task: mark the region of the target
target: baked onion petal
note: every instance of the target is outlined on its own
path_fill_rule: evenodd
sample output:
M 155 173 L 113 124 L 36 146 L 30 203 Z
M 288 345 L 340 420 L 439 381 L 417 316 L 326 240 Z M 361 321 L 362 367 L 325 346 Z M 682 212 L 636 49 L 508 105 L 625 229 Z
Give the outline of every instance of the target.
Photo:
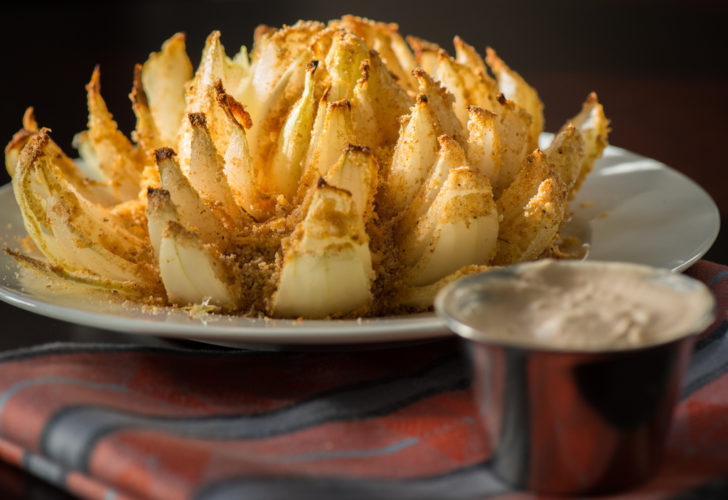
M 609 122 L 604 113 L 603 106 L 599 103 L 597 93 L 591 92 L 583 104 L 580 113 L 567 121 L 563 128 L 567 127 L 571 124 L 578 130 L 583 139 L 584 155 L 580 166 L 578 178 L 572 187 L 570 194 L 571 197 L 579 188 L 588 174 L 593 170 L 595 161 L 602 156 L 603 151 L 607 145 L 607 139 L 609 132 Z
M 406 283 L 416 286 L 430 284 L 467 265 L 489 263 L 495 253 L 499 219 L 489 182 L 486 177 L 469 167 L 461 167 L 450 170 L 447 179 L 424 216 L 419 219 L 413 231 L 404 240 L 402 246 L 403 260 L 408 269 L 405 273 Z
M 256 177 L 247 139 L 246 128 L 250 128 L 251 124 L 250 116 L 238 102 L 218 85 L 216 88 L 218 104 L 223 109 L 228 125 L 229 135 L 228 146 L 223 158 L 223 174 L 231 192 L 235 203 L 250 216 L 256 220 L 263 220 L 268 218 L 275 208 L 275 202 L 260 190 L 256 181 Z
M 526 157 L 533 150 L 530 146 L 528 132 L 532 118 L 525 110 L 517 106 L 511 101 L 501 97 L 500 101 L 501 105 L 496 113 L 496 118 L 494 122 L 494 126 L 500 145 L 501 167 L 494 188 L 497 198 L 511 184 L 521 168 Z
M 93 179 L 105 182 L 110 186 L 117 197 L 122 201 L 138 197 L 143 166 L 137 160 L 137 152 L 127 137 L 120 132 L 100 93 L 100 71 L 97 66 L 93 72 L 91 80 L 87 86 L 89 116 L 88 130 L 79 134 L 74 138 L 74 142 L 83 160 L 86 175 Z
M 365 138 L 359 135 L 360 126 L 364 119 L 368 119 L 367 113 L 359 120 L 355 119 L 355 128 L 357 132 L 357 137 L 360 142 L 374 148 L 379 160 L 383 162 L 384 156 L 377 152 L 396 142 L 399 134 L 400 118 L 408 113 L 413 100 L 405 90 L 393 77 L 379 56 L 375 51 L 370 51 L 367 59 L 363 60 L 361 66 L 361 77 L 357 82 L 352 103 L 355 117 L 359 116 L 356 108 L 361 104 L 374 119 L 368 124 L 377 130 Z
M 272 298 L 271 314 L 280 317 L 304 317 L 317 318 L 350 313 L 364 314 L 372 299 L 370 288 L 374 277 L 368 239 L 362 219 L 349 192 L 320 183 L 316 188 L 306 217 L 297 227 L 284 250 L 284 260 L 277 289 Z
M 147 226 L 149 238 L 154 251 L 155 260 L 159 263 L 159 251 L 164 230 L 168 221 L 180 222 L 179 216 L 170 195 L 169 191 L 163 189 L 151 188 L 147 192 L 147 203 L 146 208 Z
M 406 39 L 407 43 L 411 46 L 414 51 L 414 59 L 417 67 L 421 68 L 431 76 L 432 78 L 439 79 L 437 60 L 437 54 L 441 49 L 439 45 L 435 44 L 414 36 L 407 36 Z
M 438 138 L 439 150 L 434 165 L 431 169 L 426 180 L 422 184 L 417 194 L 404 210 L 398 221 L 396 229 L 397 236 L 401 239 L 407 237 L 414 229 L 418 221 L 427 213 L 446 182 L 451 170 L 468 165 L 463 151 L 457 142 L 448 136 L 443 135 Z
M 443 50 L 439 50 L 437 58 L 439 79 L 442 85 L 455 96 L 454 110 L 461 124 L 465 126 L 469 119 L 468 107 L 472 105 L 479 106 L 491 110 L 496 110 L 498 90 L 494 82 L 482 74 L 478 74 L 474 69 L 457 62 Z
M 413 76 L 417 79 L 418 85 L 418 92 L 424 95 L 430 104 L 439 124 L 441 129 L 439 133 L 443 133 L 458 141 L 461 145 L 465 145 L 467 139 L 464 132 L 464 129 L 453 109 L 454 103 L 454 97 L 448 90 L 424 71 L 418 68 L 413 71 Z
M 467 153 L 468 162 L 482 174 L 486 176 L 492 184 L 496 184 L 501 168 L 501 149 L 500 138 L 496 129 L 497 116 L 491 112 L 476 106 L 469 106 L 469 119 L 467 123 L 468 132 Z
M 229 233 L 222 221 L 216 215 L 204 202 L 181 171 L 174 157 L 174 151 L 168 148 L 162 148 L 156 152 L 157 165 L 159 170 L 161 187 L 168 191 L 179 216 L 180 221 L 184 227 L 197 232 L 205 243 L 210 243 L 224 240 Z
M 536 259 L 548 249 L 556 236 L 566 214 L 568 187 L 552 169 L 543 152 L 537 150 L 527 158 L 523 168 L 512 183 L 498 200 L 497 205 L 502 218 L 498 240 L 497 252 L 493 261 L 495 265 L 506 265 Z
M 584 156 L 584 141 L 579 131 L 575 128 L 573 124 L 569 123 L 559 133 L 555 135 L 549 147 L 543 151 L 547 161 L 553 170 L 565 184 L 568 192 L 572 191 L 581 173 L 581 169 Z
M 344 148 L 344 152 L 325 177 L 326 182 L 330 185 L 348 191 L 351 195 L 357 217 L 361 218 L 365 225 L 374 215 L 373 203 L 378 183 L 378 169 L 376 161 L 368 147 L 349 144 Z
M 166 224 L 162 234 L 159 253 L 159 264 L 160 272 L 168 298 L 171 302 L 180 305 L 208 303 L 226 309 L 235 309 L 238 303 L 237 285 L 228 281 L 230 274 L 225 268 L 223 260 L 213 246 L 203 244 L 197 233 L 187 230 L 177 223 L 170 220 Z
M 303 163 L 309 143 L 316 112 L 315 86 L 317 69 L 319 65 L 318 61 L 311 61 L 307 67 L 304 89 L 303 93 L 287 117 L 278 138 L 270 166 L 262 177 L 263 184 L 262 188 L 265 192 L 273 194 L 282 194 L 289 201 L 293 199 L 303 170 Z
M 136 283 L 128 281 L 115 281 L 100 276 L 79 272 L 74 272 L 48 262 L 31 257 L 8 248 L 2 249 L 12 257 L 23 267 L 48 278 L 58 279 L 78 285 L 85 286 L 118 294 L 126 298 L 134 300 L 147 301 L 155 297 L 148 295 L 149 291 L 140 287 Z
M 486 47 L 486 62 L 497 79 L 499 90 L 504 94 L 506 98 L 513 101 L 520 107 L 524 108 L 531 116 L 532 120 L 529 126 L 528 138 L 529 136 L 528 149 L 530 152 L 537 147 L 539 135 L 543 130 L 544 125 L 543 104 L 538 95 L 537 91 L 526 82 L 518 73 L 514 71 L 501 59 L 500 59 L 492 48 Z
M 347 144 L 356 143 L 353 129 L 351 105 L 347 99 L 333 102 L 329 101 L 326 93 L 319 104 L 316 118 L 314 124 L 304 169 L 298 188 L 297 199 L 301 201 L 316 183 L 320 177 L 325 177 L 331 168 L 338 160 Z
M 30 256 L 20 263 L 38 272 L 123 293 L 134 288 L 147 299 L 183 304 L 207 302 L 232 311 L 254 311 L 289 317 L 355 316 L 371 310 L 387 314 L 402 306 L 426 307 L 437 289 L 455 277 L 487 267 L 539 258 L 552 248 L 572 198 L 606 145 L 609 124 L 594 93 L 588 97 L 579 114 L 568 120 L 545 153 L 534 148 L 544 121 L 539 95 L 488 48 L 485 62 L 473 47 L 455 37 L 455 59 L 437 45 L 409 36 L 407 45 L 395 25 L 346 16 L 327 25 L 302 21 L 278 30 L 265 26 L 256 28 L 251 56 L 243 46 L 233 58 L 228 57 L 216 30 L 208 36 L 199 66 L 193 74 L 182 33 L 173 36 L 136 71 L 130 97 L 137 122 L 130 142 L 119 130 L 100 93 L 100 72 L 96 68 L 88 85 L 89 125 L 74 141 L 84 161 L 72 162 L 39 126 L 29 108 L 19 131 L 5 149 L 5 160 L 27 232 L 48 263 Z M 376 268 L 378 303 L 370 309 Z M 375 266 L 368 248 L 371 235 Z
M 339 20 L 334 20 L 329 23 L 330 28 L 343 28 L 353 33 L 364 41 L 369 49 L 376 51 L 386 66 L 403 88 L 412 91 L 416 91 L 416 83 L 412 77 L 411 71 L 416 66 L 413 54 L 398 31 L 398 26 L 393 23 L 377 22 L 351 15 L 345 15 Z
M 330 101 L 338 101 L 344 99 L 351 99 L 357 81 L 361 75 L 361 62 L 369 57 L 369 53 L 363 41 L 350 32 L 343 30 L 335 30 L 332 36 L 332 44 L 325 58 L 325 64 L 330 77 L 330 88 L 328 94 Z
M 403 124 L 399 139 L 395 147 L 384 191 L 385 202 L 381 203 L 383 207 L 389 207 L 391 215 L 399 213 L 410 203 L 423 183 L 436 159 L 438 146 L 437 137 L 442 133 L 435 113 L 429 100 L 424 94 L 419 94 L 406 122 Z
M 395 301 L 397 306 L 403 306 L 417 310 L 426 310 L 431 307 L 438 292 L 448 284 L 462 277 L 474 274 L 485 272 L 493 268 L 486 265 L 467 265 L 431 284 L 418 286 L 406 285 L 397 293 Z
M 485 62 L 482 57 L 473 46 L 467 43 L 461 38 L 459 36 L 455 36 L 453 42 L 455 49 L 456 57 L 455 59 L 459 64 L 469 68 L 486 80 L 496 86 L 497 85 L 488 74 L 488 71 Z
M 224 162 L 213 142 L 207 124 L 206 116 L 202 113 L 193 113 L 188 116 L 191 126 L 190 143 L 190 161 L 187 176 L 192 186 L 208 206 L 213 207 L 220 218 L 226 221 L 228 227 L 237 227 L 242 225 L 242 214 L 240 208 L 236 203 L 224 172 Z
M 13 182 L 14 193 L 20 207 L 25 227 L 37 247 L 52 264 L 72 272 L 89 273 L 115 281 L 133 282 L 146 289 L 153 289 L 157 284 L 157 276 L 152 261 L 151 247 L 143 240 L 124 228 L 123 224 L 105 209 L 82 197 L 64 177 L 62 171 L 53 162 L 54 158 L 48 154 L 49 137 L 46 130 L 42 130 L 39 134 L 33 137 L 21 152 Z
M 192 77 L 193 68 L 186 52 L 185 37 L 184 33 L 177 33 L 163 43 L 161 51 L 151 53 L 142 67 L 140 77 L 142 89 L 146 96 L 150 113 L 158 131 L 160 145 L 170 147 L 176 144 L 176 136 L 185 113 L 185 86 Z

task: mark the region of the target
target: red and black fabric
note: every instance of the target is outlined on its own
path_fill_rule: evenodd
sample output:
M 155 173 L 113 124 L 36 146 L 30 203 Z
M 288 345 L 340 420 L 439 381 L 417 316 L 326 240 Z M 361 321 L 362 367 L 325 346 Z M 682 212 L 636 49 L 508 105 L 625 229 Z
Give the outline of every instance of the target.
M 0 457 L 78 496 L 91 499 L 186 498 L 209 500 L 233 498 L 390 499 L 531 499 L 532 494 L 512 490 L 489 470 L 490 449 L 477 424 L 470 392 L 470 382 L 457 338 L 378 349 L 337 352 L 261 352 L 206 349 L 167 349 L 125 345 L 79 344 L 54 344 L 0 354 Z M 701 260 L 687 272 L 708 284 L 718 298 L 720 317 L 697 342 L 660 474 L 623 497 L 631 500 L 674 498 L 720 483 L 728 471 L 728 268 Z

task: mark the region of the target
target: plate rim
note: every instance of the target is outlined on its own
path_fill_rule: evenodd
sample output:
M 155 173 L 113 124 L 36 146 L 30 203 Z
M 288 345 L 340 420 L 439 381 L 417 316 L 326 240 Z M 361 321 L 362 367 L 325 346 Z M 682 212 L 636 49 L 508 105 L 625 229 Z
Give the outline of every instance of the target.
M 290 320 L 217 316 L 211 321 L 197 320 L 187 323 L 159 321 L 154 316 L 133 318 L 73 308 L 51 303 L 41 298 L 0 284 L 0 300 L 24 310 L 47 317 L 76 324 L 122 332 L 173 338 L 200 340 L 205 342 L 240 345 L 249 344 L 256 346 L 276 344 L 290 346 L 300 345 L 380 343 L 437 338 L 454 335 L 434 312 L 422 313 L 413 315 L 340 320 Z M 689 256 L 671 269 L 676 272 L 681 272 L 695 263 L 708 251 L 715 241 L 720 230 L 720 213 L 714 200 L 700 185 L 683 173 L 661 162 L 613 145 L 608 145 L 605 154 L 625 155 L 652 162 L 661 170 L 696 190 L 708 205 L 710 229 Z M 164 312 L 158 317 L 190 316 L 181 311 L 163 307 Z M 227 318 L 246 321 L 247 325 L 234 324 L 226 325 L 221 323 Z M 8 183 L 0 187 L 0 196 L 7 196 L 7 191 L 12 189 L 12 184 Z M 544 133 L 542 139 L 548 141 L 554 134 Z

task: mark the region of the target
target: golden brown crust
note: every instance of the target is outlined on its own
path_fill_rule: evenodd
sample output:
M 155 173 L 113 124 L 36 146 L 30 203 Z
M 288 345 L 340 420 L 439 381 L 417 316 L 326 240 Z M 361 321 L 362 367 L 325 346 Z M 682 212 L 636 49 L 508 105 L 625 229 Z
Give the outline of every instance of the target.
M 351 109 L 351 102 L 347 99 L 342 99 L 338 101 L 335 101 L 329 104 L 329 108 L 333 110 L 333 109 L 344 108 Z
M 142 72 L 142 64 L 136 64 L 134 68 L 133 88 L 130 94 L 130 98 L 133 103 L 148 108 L 149 106 L 148 100 L 142 84 L 141 78 Z
M 50 139 L 49 133 L 50 129 L 46 128 L 42 128 L 39 133 L 32 136 L 27 143 L 25 147 L 21 150 L 19 158 L 19 163 L 30 166 L 34 164 L 40 158 L 46 154 L 46 148 L 49 143 Z
M 193 127 L 200 127 L 207 128 L 207 120 L 205 114 L 200 112 L 201 113 L 192 113 L 188 114 L 188 118 L 190 123 Z
M 96 93 L 100 93 L 101 88 L 100 81 L 100 67 L 98 64 L 93 68 L 91 79 L 85 88 L 89 93 L 95 92 Z
M 23 128 L 24 128 L 33 132 L 37 132 L 39 129 L 34 112 L 34 108 L 31 106 L 25 110 L 22 120 Z
M 175 239 L 177 244 L 195 244 L 199 242 L 200 238 L 197 232 L 185 229 L 182 225 L 174 221 L 168 221 L 163 231 L 163 237 L 171 237 Z
M 499 94 L 496 80 L 488 76 L 484 58 L 456 35 L 454 58 L 436 44 L 411 36 L 404 42 L 395 23 L 380 23 L 353 15 L 327 24 L 303 21 L 277 29 L 262 25 L 256 29 L 254 51 L 227 57 L 216 31 L 208 37 L 202 63 L 194 76 L 179 33 L 144 65 L 136 65 L 130 96 L 138 120 L 133 142 L 123 139 L 100 94 L 100 70 L 96 67 L 87 86 L 90 111 L 89 130 L 78 137 L 92 168 L 99 167 L 99 180 L 82 179 L 90 170 L 80 171 L 49 138 L 47 128 L 39 132 L 31 107 L 6 150 L 11 164 L 34 165 L 39 173 L 55 175 L 60 189 L 49 206 L 43 205 L 40 190 L 26 207 L 43 224 L 43 218 L 62 220 L 79 245 L 99 245 L 140 266 L 157 264 L 147 243 L 137 252 L 117 244 L 113 234 L 84 233 L 82 225 L 94 210 L 137 237 L 148 243 L 146 216 L 163 204 L 177 223 L 167 226 L 168 235 L 220 256 L 229 283 L 241 283 L 239 312 L 256 314 L 268 310 L 291 242 L 302 233 L 302 224 L 311 214 L 319 230 L 367 244 L 375 276 L 372 288 L 376 303 L 331 315 L 382 314 L 410 310 L 402 297 L 431 296 L 435 287 L 421 293 L 411 286 L 416 249 L 404 247 L 404 219 L 413 227 L 429 216 L 421 233 L 465 235 L 451 226 L 486 228 L 482 219 L 492 216 L 493 243 L 502 220 L 511 246 L 502 249 L 499 261 L 532 255 L 544 245 L 550 245 L 563 217 L 564 188 L 554 165 L 538 150 L 526 159 L 532 148 L 525 136 L 530 117 L 518 93 Z M 491 263 L 494 251 L 479 238 L 472 253 L 480 263 Z M 417 202 L 404 202 L 407 218 L 393 203 L 406 197 L 398 185 L 417 195 Z M 122 196 L 118 183 L 130 179 L 123 174 L 136 168 L 142 171 Z M 164 168 L 171 166 L 187 187 L 177 192 Z M 519 183 L 498 207 L 492 193 L 501 196 L 519 174 Z M 417 243 L 434 256 L 436 239 L 424 236 Z M 33 189 L 31 172 L 19 166 L 23 188 Z M 582 116 L 599 103 L 592 92 L 585 101 Z M 606 133 L 600 128 L 588 139 L 601 145 Z M 489 60 L 496 69 L 505 64 L 491 50 Z M 155 240 L 168 219 L 156 218 Z M 314 236 L 308 252 L 327 242 Z M 590 121 L 584 117 L 582 129 L 589 129 Z M 503 206 L 510 197 L 518 206 Z M 553 158 L 567 156 L 555 150 Z M 161 284 L 158 297 L 166 297 Z
M 231 121 L 237 126 L 247 129 L 251 128 L 253 124 L 250 115 L 245 109 L 243 105 L 232 96 L 226 93 L 220 79 L 215 83 L 216 100 L 226 114 L 230 117 Z
M 363 59 L 360 65 L 360 70 L 362 75 L 357 81 L 357 85 L 363 86 L 367 83 L 369 79 L 369 75 L 371 67 L 369 59 Z
M 169 202 L 171 202 L 171 196 L 168 190 L 159 188 L 151 188 L 151 187 L 147 189 L 147 193 L 148 207 L 152 209 L 156 206 L 161 206 L 168 205 Z
M 309 72 L 314 71 L 318 68 L 319 64 L 319 61 L 314 59 L 314 60 L 309 61 L 306 66 L 306 71 Z
M 28 256 L 4 246 L 3 251 L 14 259 L 25 268 L 48 278 L 59 279 L 64 281 L 92 287 L 98 290 L 103 289 L 114 295 L 118 294 L 127 299 L 131 299 L 143 302 L 149 304 L 156 304 L 161 305 L 162 301 L 156 295 L 150 295 L 144 290 L 130 282 L 116 282 L 98 277 L 94 275 L 82 274 L 68 272 L 60 266 Z
M 263 39 L 272 35 L 277 31 L 276 28 L 267 25 L 261 24 L 255 28 L 254 33 L 254 39 L 255 43 L 259 43 Z
M 473 105 L 471 105 L 466 108 L 471 113 L 473 113 L 485 119 L 493 118 L 497 116 L 495 112 Z
M 155 150 L 155 159 L 158 164 L 165 160 L 173 158 L 176 156 L 176 152 L 171 148 L 167 147 L 163 147 Z
M 441 50 L 440 46 L 436 44 L 415 36 L 408 35 L 405 38 L 408 44 L 412 47 L 415 52 L 415 58 L 417 59 L 419 54 L 426 52 L 432 52 L 436 53 Z
M 367 146 L 349 143 L 345 146 L 344 151 L 344 152 L 348 153 L 349 152 L 355 152 L 367 154 L 371 154 L 370 148 Z
M 12 138 L 6 146 L 4 151 L 6 155 L 12 150 L 16 149 L 19 151 L 36 132 L 33 132 L 24 128 L 14 134 Z

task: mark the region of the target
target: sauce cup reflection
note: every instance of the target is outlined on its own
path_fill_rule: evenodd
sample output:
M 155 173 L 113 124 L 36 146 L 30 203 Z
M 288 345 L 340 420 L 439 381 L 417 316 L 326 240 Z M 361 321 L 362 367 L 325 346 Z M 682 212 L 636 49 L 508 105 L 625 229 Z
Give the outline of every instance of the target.
M 562 261 L 542 261 L 509 267 L 462 279 L 445 288 L 437 297 L 435 308 L 451 329 L 464 338 L 473 370 L 473 391 L 481 422 L 492 446 L 491 463 L 496 473 L 516 487 L 557 494 L 611 493 L 646 480 L 659 466 L 672 415 L 696 334 L 704 330 L 714 319 L 715 300 L 703 283 L 669 271 L 630 264 Z M 612 306 L 615 320 L 624 322 L 624 316 L 651 319 L 636 329 L 605 324 L 610 315 L 593 312 Z M 530 295 L 534 287 L 550 297 L 535 306 Z M 561 326 L 543 331 L 543 323 Z M 569 323 L 560 322 L 559 315 L 572 319 Z M 588 293 L 573 288 L 589 287 Z

